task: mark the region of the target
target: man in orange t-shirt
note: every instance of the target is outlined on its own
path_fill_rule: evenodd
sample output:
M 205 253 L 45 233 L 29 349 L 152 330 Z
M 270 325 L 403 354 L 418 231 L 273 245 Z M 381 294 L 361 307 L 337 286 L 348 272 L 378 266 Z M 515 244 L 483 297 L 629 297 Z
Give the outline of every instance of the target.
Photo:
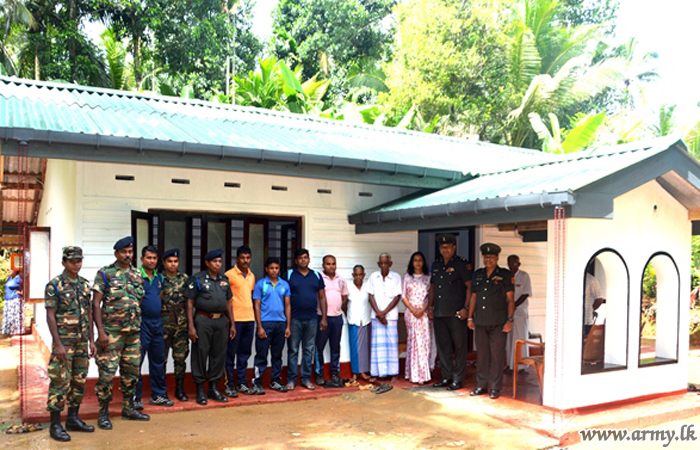
M 252 344 L 255 332 L 255 321 L 252 298 L 252 294 L 255 284 L 255 276 L 249 268 L 252 258 L 252 253 L 250 248 L 242 246 L 237 249 L 236 256 L 236 265 L 225 274 L 229 280 L 233 296 L 233 310 L 236 321 L 236 334 L 234 339 L 229 339 L 228 343 L 225 367 L 226 381 L 225 394 L 230 397 L 237 397 L 239 392 L 248 395 L 256 394 L 255 390 L 248 387 L 247 380 L 247 369 L 252 350 Z M 234 365 L 237 372 L 237 379 L 233 378 Z

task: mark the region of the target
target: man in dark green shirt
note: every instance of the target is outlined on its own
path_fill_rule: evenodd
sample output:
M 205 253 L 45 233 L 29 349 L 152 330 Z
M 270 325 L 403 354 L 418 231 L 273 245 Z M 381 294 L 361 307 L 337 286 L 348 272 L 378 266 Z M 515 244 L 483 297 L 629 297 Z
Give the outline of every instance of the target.
M 489 393 L 492 399 L 498 398 L 501 390 L 507 337 L 507 333 L 512 332 L 514 309 L 514 289 L 512 272 L 497 265 L 500 247 L 492 243 L 486 243 L 480 247 L 482 253 L 485 267 L 479 269 L 474 273 L 473 290 L 470 301 L 468 327 L 475 330 L 475 341 L 477 349 L 477 388 L 471 391 L 470 395 L 474 396 Z
M 445 387 L 449 390 L 461 389 L 465 378 L 468 352 L 468 332 L 465 321 L 467 317 L 467 307 L 471 292 L 472 278 L 472 271 L 471 264 L 465 259 L 456 255 L 456 243 L 455 236 L 451 234 L 438 234 L 437 239 L 441 256 L 433 263 L 431 273 L 431 283 L 429 293 L 429 313 L 432 317 L 442 376 L 442 381 L 435 383 L 433 387 Z
M 205 259 L 207 270 L 196 273 L 190 280 L 184 294 L 187 302 L 188 335 L 192 343 L 192 375 L 197 388 L 196 403 L 203 405 L 207 405 L 207 397 L 204 393 L 203 383 L 208 380 L 209 384 L 208 398 L 220 402 L 228 402 L 227 398 L 217 391 L 217 383 L 223 375 L 228 338 L 235 338 L 236 331 L 232 307 L 232 292 L 228 278 L 221 274 L 223 249 L 217 249 L 206 254 Z

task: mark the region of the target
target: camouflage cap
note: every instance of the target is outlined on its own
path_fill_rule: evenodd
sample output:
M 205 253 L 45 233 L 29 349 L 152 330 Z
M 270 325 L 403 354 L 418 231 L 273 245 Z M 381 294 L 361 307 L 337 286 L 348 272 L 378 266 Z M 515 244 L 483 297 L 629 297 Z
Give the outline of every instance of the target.
M 62 255 L 64 259 L 83 259 L 83 252 L 81 248 L 82 247 L 74 246 L 67 246 L 62 249 Z

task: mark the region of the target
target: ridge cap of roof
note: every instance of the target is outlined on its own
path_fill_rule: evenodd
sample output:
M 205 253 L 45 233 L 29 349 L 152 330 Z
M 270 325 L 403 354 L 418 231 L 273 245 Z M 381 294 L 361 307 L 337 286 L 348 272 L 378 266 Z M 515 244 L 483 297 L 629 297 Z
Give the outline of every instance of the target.
M 670 148 L 683 140 L 674 135 L 668 135 L 630 143 L 601 147 L 597 149 L 590 149 L 590 151 L 576 152 L 572 154 L 568 157 L 557 160 L 539 162 L 518 167 L 505 170 L 486 173 L 481 174 L 475 178 L 491 176 L 536 168 L 551 165 L 558 164 L 575 163 L 579 161 L 597 158 L 609 157 L 622 155 L 628 153 L 634 153 L 642 151 L 654 151 L 659 152 Z M 601 153 L 595 153 L 600 149 L 614 148 L 617 147 L 623 147 L 620 150 Z M 472 180 L 465 180 L 462 182 L 467 182 Z
M 505 150 L 533 156 L 544 155 L 541 151 L 491 143 L 482 141 L 402 129 L 391 127 L 366 124 L 358 124 L 283 111 L 279 111 L 247 106 L 219 103 L 198 99 L 191 99 L 168 96 L 149 91 L 126 91 L 107 88 L 80 85 L 68 82 L 35 80 L 0 75 L 0 83 L 20 85 L 31 87 L 41 87 L 51 89 L 74 91 L 127 98 L 127 99 L 148 100 L 183 105 L 198 106 L 213 109 L 251 114 L 259 114 L 273 118 L 291 119 L 300 122 L 332 125 L 341 128 L 351 129 L 431 139 L 431 140 Z

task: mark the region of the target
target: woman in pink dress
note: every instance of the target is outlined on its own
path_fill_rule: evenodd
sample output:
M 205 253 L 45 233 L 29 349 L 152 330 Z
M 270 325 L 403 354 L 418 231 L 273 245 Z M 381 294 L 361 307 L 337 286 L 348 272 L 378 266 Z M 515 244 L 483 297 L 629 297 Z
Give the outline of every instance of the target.
M 407 331 L 407 352 L 405 368 L 405 378 L 413 383 L 423 384 L 431 379 L 430 360 L 432 334 L 430 321 L 427 312 L 430 281 L 429 270 L 426 264 L 424 255 L 420 252 L 415 252 L 411 256 L 406 273 L 403 278 L 402 300 L 406 308 L 404 315 Z

